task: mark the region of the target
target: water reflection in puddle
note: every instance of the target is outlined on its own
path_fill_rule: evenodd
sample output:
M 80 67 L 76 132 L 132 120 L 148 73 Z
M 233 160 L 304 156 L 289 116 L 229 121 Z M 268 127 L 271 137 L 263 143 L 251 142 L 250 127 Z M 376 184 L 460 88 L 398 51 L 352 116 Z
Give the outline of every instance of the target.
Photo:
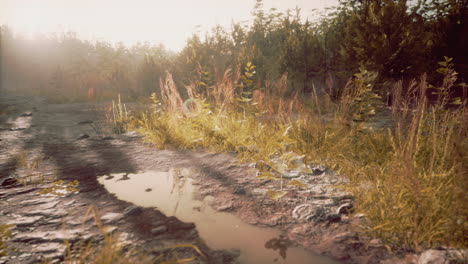
M 298 247 L 292 247 L 292 242 L 282 236 L 280 231 L 272 228 L 263 228 L 243 223 L 238 217 L 228 213 L 216 211 L 206 204 L 216 197 L 206 196 L 202 201 L 193 199 L 195 188 L 190 177 L 194 172 L 187 169 L 173 169 L 167 172 L 151 171 L 134 174 L 123 173 L 102 176 L 97 179 L 111 193 L 116 194 L 118 198 L 145 207 L 155 207 L 167 216 L 174 216 L 185 222 L 193 222 L 202 238 L 208 246 L 214 249 L 239 249 L 241 254 L 239 259 L 241 263 L 250 264 L 267 263 L 302 264 L 330 264 L 335 262 L 325 257 L 315 255 Z

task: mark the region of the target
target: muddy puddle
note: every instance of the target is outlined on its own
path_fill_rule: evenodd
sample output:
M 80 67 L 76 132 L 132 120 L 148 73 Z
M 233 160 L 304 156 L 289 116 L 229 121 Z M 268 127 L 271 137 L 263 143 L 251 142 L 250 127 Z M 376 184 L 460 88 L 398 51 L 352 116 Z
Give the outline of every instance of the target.
M 331 264 L 336 262 L 325 257 L 316 255 L 299 247 L 295 247 L 292 242 L 283 237 L 280 231 L 272 228 L 262 228 L 244 223 L 236 216 L 229 213 L 216 211 L 207 204 L 216 197 L 206 196 L 200 200 L 194 199 L 196 187 L 192 183 L 191 176 L 198 172 L 185 169 L 173 169 L 167 172 L 151 171 L 134 174 L 115 174 L 102 176 L 97 179 L 110 193 L 114 193 L 120 199 L 145 207 L 154 207 L 168 216 L 174 216 L 183 221 L 195 223 L 198 233 L 210 248 L 217 249 L 240 249 L 240 263 L 247 264 L 270 263 L 299 264 Z

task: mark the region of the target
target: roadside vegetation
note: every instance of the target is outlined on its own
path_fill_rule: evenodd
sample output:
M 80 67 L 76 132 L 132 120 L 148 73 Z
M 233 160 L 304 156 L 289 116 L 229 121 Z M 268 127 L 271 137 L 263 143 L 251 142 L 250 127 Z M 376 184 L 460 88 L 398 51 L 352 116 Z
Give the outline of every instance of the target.
M 135 129 L 146 135 L 146 140 L 161 148 L 170 147 L 235 152 L 242 161 L 260 162 L 265 165 L 257 178 L 284 181 L 271 173 L 272 169 L 281 174 L 293 170 L 308 172 L 306 167 L 297 168 L 298 158 L 307 164 L 323 164 L 339 172 L 350 180 L 347 187 L 357 198 L 357 211 L 366 215 L 373 225 L 368 229 L 362 230 L 381 238 L 389 248 L 402 246 L 419 249 L 444 245 L 465 246 L 466 225 L 464 221 L 467 211 L 464 201 L 466 197 L 466 149 L 468 145 L 465 106 L 449 98 L 447 92 L 456 80 L 454 71 L 448 68 L 443 86 L 437 87 L 440 96 L 429 105 L 424 93 L 429 86 L 425 76 L 411 82 L 407 94 L 396 94 L 391 108 L 383 107 L 368 82 L 369 72 L 361 72 L 348 84 L 350 92 L 334 103 L 327 94 L 322 97 L 284 99 L 284 95 L 263 93 L 248 99 L 242 96 L 225 98 L 236 82 L 229 79 L 229 74 L 225 76 L 223 98 L 210 100 L 210 93 L 205 97 L 199 94 L 184 102 L 178 100 L 179 94 L 166 97 L 161 105 L 154 96 L 148 110 L 131 115 L 126 121 L 130 129 Z M 271 198 L 278 199 L 287 194 L 281 189 L 268 192 Z M 394 89 L 401 92 L 404 88 L 402 82 L 397 82 Z M 167 93 L 174 88 L 165 85 L 162 92 Z M 383 125 L 374 121 L 387 118 Z M 288 184 L 301 185 L 296 179 Z M 281 86 L 281 81 L 273 87 Z
M 282 189 L 284 179 L 271 171 L 282 173 L 308 169 L 297 165 L 298 160 L 305 164 L 323 164 L 350 180 L 345 187 L 356 196 L 355 211 L 366 215 L 371 225 L 361 230 L 381 239 L 389 250 L 403 247 L 417 250 L 442 246 L 467 247 L 468 213 L 466 202 L 468 174 L 468 117 L 466 109 L 468 67 L 467 40 L 467 5 L 466 1 L 405 1 L 380 0 L 376 1 L 344 1 L 317 21 L 303 21 L 298 10 L 282 13 L 275 10 L 265 11 L 258 0 L 253 12 L 254 20 L 251 25 L 233 24 L 230 30 L 217 27 L 203 39 L 194 35 L 181 52 L 176 54 L 159 47 L 142 44 L 129 48 L 100 42 L 92 43 L 80 40 L 72 33 L 56 38 L 39 37 L 36 41 L 17 38 L 6 27 L 2 27 L 2 56 L 3 69 L 9 77 L 2 81 L 4 85 L 46 96 L 53 102 L 96 101 L 119 98 L 112 106 L 112 120 L 115 134 L 136 129 L 146 136 L 146 140 L 161 148 L 205 149 L 223 152 L 235 152 L 240 160 L 265 164 L 258 178 L 278 180 L 281 187 L 268 193 L 273 200 L 288 194 Z M 129 112 L 123 103 L 136 101 L 146 104 L 146 110 Z M 298 185 L 302 183 L 285 181 L 284 184 Z

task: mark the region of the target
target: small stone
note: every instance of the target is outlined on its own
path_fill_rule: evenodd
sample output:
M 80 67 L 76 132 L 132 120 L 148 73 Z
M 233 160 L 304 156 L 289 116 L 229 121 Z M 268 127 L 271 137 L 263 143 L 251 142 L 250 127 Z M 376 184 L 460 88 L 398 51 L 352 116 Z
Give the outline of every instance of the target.
M 204 197 L 203 200 L 204 202 L 211 203 L 214 201 L 215 201 L 215 197 L 210 195 L 208 195 Z
M 57 231 L 39 232 L 21 233 L 15 236 L 12 240 L 14 242 L 39 243 L 50 242 L 62 242 L 65 240 L 71 241 L 76 241 L 78 238 L 78 233 L 82 230 L 68 230 L 64 231 Z
M 452 263 L 468 263 L 468 249 L 449 249 L 451 250 L 447 250 L 447 256 L 451 264 Z
M 19 226 L 17 227 L 28 227 L 33 225 L 42 219 L 42 216 L 38 216 L 34 217 L 19 217 L 11 221 L 7 222 L 7 224 Z
M 44 210 L 54 208 L 61 202 L 59 201 L 51 201 L 46 203 L 45 203 L 37 206 L 38 209 L 42 209 Z
M 71 200 L 69 201 L 64 203 L 64 206 L 68 206 L 67 207 L 72 205 L 77 201 L 73 200 Z
M 124 134 L 124 135 L 131 138 L 139 138 L 144 136 L 135 131 L 130 131 Z
M 145 188 L 145 192 L 151 192 L 153 190 L 151 188 L 147 188 L 146 190 Z
M 158 235 L 166 232 L 169 229 L 164 225 L 160 225 L 162 226 L 159 226 L 155 228 L 151 229 L 151 233 L 154 235 Z
M 232 202 L 229 202 L 225 204 L 222 204 L 217 207 L 216 208 L 217 211 L 228 211 L 232 209 L 233 207 L 233 206 Z
M 337 222 L 341 221 L 341 215 L 337 214 L 331 214 L 326 217 L 326 221 L 334 223 Z
M 33 115 L 32 112 L 27 112 L 20 115 L 22 117 L 31 117 Z
M 361 213 L 357 214 L 356 213 L 355 218 L 361 219 L 365 217 L 365 214 Z
M 348 240 L 353 240 L 357 238 L 357 234 L 354 232 L 344 232 L 339 234 L 334 237 L 334 242 L 340 243 L 345 241 Z
M 300 177 L 302 173 L 298 171 L 291 171 L 289 172 L 285 172 L 283 173 L 283 177 L 288 178 L 296 178 Z
M 284 222 L 284 215 L 280 214 L 276 214 L 271 216 L 270 216 L 263 220 L 262 224 L 264 224 L 268 226 L 275 226 L 279 225 Z
M 25 215 L 30 216 L 43 216 L 47 218 L 53 219 L 57 218 L 61 218 L 64 216 L 68 215 L 68 212 L 61 208 L 57 209 L 52 208 L 50 209 L 46 209 L 30 211 L 25 213 Z
M 335 201 L 332 199 L 316 199 L 318 200 L 311 201 L 312 206 L 313 205 L 320 206 L 331 206 L 335 205 Z
M 12 131 L 16 131 L 25 130 L 25 128 L 21 127 L 14 127 L 16 128 L 11 128 L 8 130 Z
M 35 252 L 48 253 L 57 252 L 65 252 L 66 248 L 65 244 L 52 242 L 53 243 L 43 243 L 36 246 L 33 250 Z
M 18 180 L 12 177 L 9 177 L 3 181 L 1 185 L 4 186 L 11 186 L 17 184 L 18 181 L 16 181 Z
M 309 223 L 308 225 L 306 222 L 306 224 L 302 224 L 296 225 L 289 231 L 289 237 L 295 240 L 303 238 L 309 234 L 310 232 L 311 227 Z
M 292 216 L 292 217 L 296 219 L 305 220 L 313 214 L 314 209 L 311 204 L 302 204 L 297 206 L 293 209 Z
M 396 256 L 392 257 L 380 261 L 379 264 L 406 264 L 410 263 L 417 264 L 419 259 L 418 255 L 414 254 L 407 254 L 402 257 Z
M 327 171 L 327 168 L 326 167 L 322 165 L 319 165 L 313 168 L 312 169 L 312 174 L 313 176 L 317 176 L 322 174 Z
M 123 218 L 123 214 L 119 213 L 114 213 L 110 212 L 112 213 L 108 213 L 101 217 L 101 219 L 103 222 L 110 223 L 116 222 L 122 219 Z
M 225 249 L 221 250 L 213 250 L 211 255 L 212 259 L 212 263 L 237 263 L 238 259 L 241 254 L 240 250 L 238 249 Z
M 382 241 L 379 239 L 372 239 L 369 243 L 369 247 L 382 247 L 383 245 Z
M 80 140 L 85 139 L 91 137 L 89 135 L 85 134 L 80 134 L 77 139 L 78 140 Z
M 118 181 L 128 180 L 131 178 L 127 175 L 129 174 L 124 174 L 122 177 L 117 180 Z
M 101 231 L 106 234 L 111 234 L 117 230 L 119 228 L 116 226 L 106 226 L 102 227 Z
M 343 203 L 345 204 L 340 205 L 337 210 L 336 213 L 339 214 L 349 214 L 352 208 L 353 208 L 352 204 L 348 203 Z
M 238 187 L 236 187 L 233 193 L 237 195 L 245 195 L 246 193 L 246 191 L 244 187 L 240 186 Z
M 193 229 L 196 227 L 194 223 L 188 223 L 182 222 L 175 217 L 173 216 L 167 218 L 166 222 L 171 228 L 171 230 L 186 230 Z
M 78 122 L 78 125 L 82 125 L 95 123 L 91 120 L 84 120 L 86 121 L 82 121 Z
M 49 203 L 51 200 L 51 198 L 47 197 L 40 197 L 40 198 L 28 200 L 22 201 L 21 204 L 27 206 L 39 205 Z
M 444 250 L 436 250 L 430 249 L 432 250 L 427 250 L 422 253 L 419 259 L 418 264 L 450 264 L 447 260 L 447 252 Z
M 56 224 L 61 224 L 62 222 L 62 220 L 58 218 L 54 218 L 56 219 L 49 219 L 47 220 L 47 224 L 58 225 Z
M 330 209 L 327 207 L 322 206 L 318 206 L 313 208 L 313 213 L 308 216 L 307 216 L 306 220 L 310 221 L 314 221 L 318 222 L 321 221 L 336 222 L 342 219 L 335 214 L 330 214 Z
M 153 225 L 156 226 L 164 225 L 165 223 L 165 221 L 161 220 L 154 222 Z
M 57 263 L 61 263 L 63 258 L 64 258 L 64 253 L 56 252 L 51 253 L 43 254 L 43 258 L 50 260 L 46 263 L 56 264 Z
M 315 177 L 316 176 L 320 175 L 324 172 L 318 169 L 313 169 L 312 173 Z
M 142 209 L 142 208 L 135 205 L 132 205 L 124 209 L 124 215 L 136 215 L 141 214 L 143 210 Z
M 24 253 L 18 256 L 20 257 L 17 258 L 27 258 L 31 256 L 31 254 L 25 253 Z
M 128 233 L 124 232 L 120 232 L 118 235 L 118 239 L 119 243 L 126 244 L 127 244 L 131 241 L 128 240 L 131 239 L 132 235 Z
M 419 259 L 418 264 L 450 264 L 467 263 L 468 255 L 468 249 L 459 249 L 441 250 L 437 250 L 431 249 L 423 252 Z

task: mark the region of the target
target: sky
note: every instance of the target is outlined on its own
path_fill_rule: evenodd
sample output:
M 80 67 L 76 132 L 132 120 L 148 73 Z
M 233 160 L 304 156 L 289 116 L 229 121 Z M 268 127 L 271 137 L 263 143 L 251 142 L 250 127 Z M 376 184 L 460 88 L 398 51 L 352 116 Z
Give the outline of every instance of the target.
M 46 34 L 72 31 L 77 33 L 80 38 L 91 40 L 103 40 L 115 43 L 122 42 L 128 46 L 145 41 L 155 44 L 160 43 L 170 50 L 177 51 L 183 48 L 187 39 L 194 33 L 203 33 L 218 24 L 226 28 L 230 27 L 233 21 L 238 22 L 251 20 L 251 13 L 255 4 L 255 0 L 0 0 L 0 24 L 9 26 L 15 32 L 29 37 L 39 33 Z M 314 13 L 312 9 L 322 10 L 327 7 L 337 4 L 338 0 L 264 0 L 264 9 L 276 8 L 280 10 L 293 9 L 297 6 L 301 8 L 303 17 L 313 18 Z

